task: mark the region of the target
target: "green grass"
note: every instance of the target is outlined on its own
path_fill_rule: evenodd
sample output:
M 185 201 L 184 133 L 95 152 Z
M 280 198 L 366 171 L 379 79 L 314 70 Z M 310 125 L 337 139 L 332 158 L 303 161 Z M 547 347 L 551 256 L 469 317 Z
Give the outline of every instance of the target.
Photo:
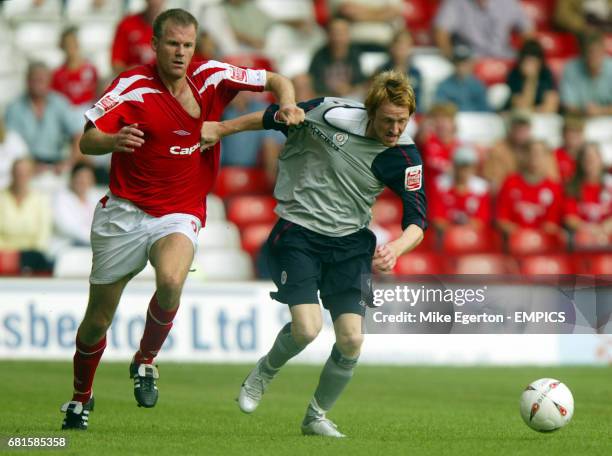
M 591 367 L 510 368 L 392 367 L 359 366 L 351 384 L 330 416 L 350 438 L 339 440 L 300 436 L 299 426 L 306 405 L 318 381 L 319 367 L 288 365 L 274 382 L 257 412 L 250 416 L 240 413 L 234 400 L 239 385 L 249 368 L 243 365 L 161 364 L 160 401 L 153 410 L 136 408 L 125 363 L 101 363 L 95 385 L 96 408 L 91 416 L 90 431 L 63 433 L 58 431 L 62 418 L 58 407 L 70 397 L 71 367 L 70 363 L 20 362 L 1 361 L 0 366 L 0 436 L 69 435 L 69 448 L 56 453 L 88 455 L 140 454 L 155 455 L 300 455 L 466 455 L 612 455 L 612 369 Z M 575 397 L 576 409 L 573 421 L 566 428 L 551 434 L 533 432 L 523 424 L 518 411 L 518 399 L 524 386 L 539 377 L 556 377 L 569 384 Z M 27 454 L 23 451 L 11 451 L 15 454 Z

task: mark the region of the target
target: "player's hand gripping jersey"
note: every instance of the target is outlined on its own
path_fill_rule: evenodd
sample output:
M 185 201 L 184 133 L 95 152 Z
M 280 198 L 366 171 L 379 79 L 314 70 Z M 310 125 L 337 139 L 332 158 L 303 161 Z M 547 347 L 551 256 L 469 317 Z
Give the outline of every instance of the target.
M 121 73 L 113 82 L 99 101 L 86 113 L 86 117 L 101 131 L 110 134 L 118 132 L 124 126 L 135 124 L 144 132 L 145 143 L 133 153 L 113 153 L 111 164 L 110 190 L 116 196 L 129 200 L 148 214 L 158 217 L 172 213 L 193 214 L 205 223 L 205 195 L 211 190 L 218 170 L 220 146 L 200 153 L 200 130 L 204 121 L 218 121 L 224 108 L 240 90 L 262 91 L 266 83 L 266 70 L 247 70 L 215 61 L 210 61 L 190 66 L 187 75 L 187 82 L 200 106 L 201 113 L 198 118 L 192 117 L 166 88 L 153 65 L 140 66 Z
M 371 209 L 377 195 L 387 186 L 400 196 L 403 202 L 402 228 L 414 224 L 426 229 L 426 204 L 421 157 L 409 135 L 405 131 L 396 146 L 388 147 L 374 139 L 365 136 L 368 120 L 367 113 L 362 104 L 338 98 L 321 98 L 298 104 L 306 113 L 306 120 L 302 125 L 290 128 L 276 121 L 277 105 L 271 105 L 266 111 L 263 122 L 264 128 L 278 130 L 287 135 L 288 139 L 279 158 L 279 168 L 274 195 L 278 202 L 276 213 L 282 218 L 298 224 L 318 233 L 330 236 L 346 236 L 368 226 L 371 218 Z

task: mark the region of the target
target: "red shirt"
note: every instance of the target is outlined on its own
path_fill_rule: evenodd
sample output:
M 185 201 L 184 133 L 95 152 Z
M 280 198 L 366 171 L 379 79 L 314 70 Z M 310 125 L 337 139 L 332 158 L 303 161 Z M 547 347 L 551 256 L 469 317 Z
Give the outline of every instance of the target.
M 538 228 L 545 222 L 560 224 L 561 220 L 561 212 L 563 205 L 563 193 L 561 185 L 546 178 L 536 184 L 530 184 L 518 173 L 509 176 L 505 181 L 499 193 L 497 202 L 498 210 L 497 216 L 501 220 L 513 222 L 524 228 Z
M 589 223 L 599 223 L 603 222 L 612 216 L 612 175 L 606 175 L 601 183 L 594 184 L 590 183 L 583 183 L 579 192 L 579 198 L 569 197 L 566 199 L 565 210 L 566 215 L 574 215 Z
M 435 134 L 431 134 L 422 146 L 422 153 L 426 186 L 429 188 L 425 190 L 435 191 L 435 187 L 433 184 L 439 175 L 450 171 L 452 167 L 452 158 L 454 151 L 460 143 L 456 140 L 449 144 L 443 143 Z
M 463 192 L 459 192 L 455 186 L 451 175 L 440 175 L 435 183 L 436 189 L 436 196 L 431 202 L 431 218 L 444 220 L 453 224 L 465 224 L 474 219 L 478 219 L 485 225 L 489 224 L 491 216 L 490 212 L 491 200 L 487 182 L 483 179 L 475 176 L 468 182 L 467 189 Z
M 120 63 L 125 65 L 129 68 L 138 65 L 142 65 L 154 63 L 155 59 L 155 53 L 151 46 L 151 42 L 153 34 L 152 25 L 146 21 L 143 14 L 137 14 L 124 17 L 118 25 L 112 46 L 111 57 L 112 64 Z
M 74 105 L 92 104 L 96 97 L 96 93 L 98 80 L 98 75 L 95 66 L 86 61 L 78 69 L 69 69 L 65 64 L 56 69 L 52 77 L 52 89 L 65 95 L 70 101 Z
M 205 221 L 205 196 L 212 188 L 218 170 L 220 146 L 200 153 L 200 132 L 203 121 L 219 121 L 224 108 L 240 90 L 262 91 L 266 81 L 265 70 L 246 70 L 215 61 L 189 66 L 187 80 L 194 95 L 200 104 L 201 114 L 199 118 L 192 118 L 163 84 L 154 65 L 140 66 L 123 72 L 114 80 L 100 100 L 85 115 L 100 130 L 107 133 L 115 133 L 124 126 L 136 123 L 144 133 L 145 144 L 131 153 L 113 153 L 111 162 L 110 189 L 114 195 L 131 201 L 148 214 L 157 217 L 172 213 L 186 213 L 194 215 Z
M 565 183 L 570 181 L 575 173 L 576 165 L 575 160 L 562 146 L 554 151 L 555 156 L 558 166 L 561 181 Z

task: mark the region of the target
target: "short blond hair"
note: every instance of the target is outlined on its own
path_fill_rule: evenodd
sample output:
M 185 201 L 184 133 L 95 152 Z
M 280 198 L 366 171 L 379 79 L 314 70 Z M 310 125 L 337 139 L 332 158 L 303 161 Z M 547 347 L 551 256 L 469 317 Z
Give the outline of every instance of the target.
M 383 72 L 374 77 L 365 99 L 365 107 L 370 118 L 374 117 L 376 111 L 383 102 L 389 101 L 395 105 L 408 108 L 411 115 L 416 111 L 416 103 L 414 91 L 410 83 L 406 74 L 393 70 Z

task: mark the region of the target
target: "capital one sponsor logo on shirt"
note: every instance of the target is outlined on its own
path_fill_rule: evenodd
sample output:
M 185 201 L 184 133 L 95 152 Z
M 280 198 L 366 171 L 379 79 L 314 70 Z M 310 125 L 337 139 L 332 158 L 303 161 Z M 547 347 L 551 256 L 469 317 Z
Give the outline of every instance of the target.
M 111 92 L 109 92 L 99 100 L 96 104 L 96 106 L 100 107 L 103 111 L 107 112 L 119 104 L 121 100 L 119 96 Z
M 231 69 L 231 79 L 238 82 L 246 82 L 247 80 L 247 71 L 241 68 L 232 66 Z
M 180 146 L 174 146 L 170 147 L 169 152 L 174 155 L 190 155 L 194 152 L 200 149 L 201 146 L 199 142 L 190 147 L 183 148 Z

